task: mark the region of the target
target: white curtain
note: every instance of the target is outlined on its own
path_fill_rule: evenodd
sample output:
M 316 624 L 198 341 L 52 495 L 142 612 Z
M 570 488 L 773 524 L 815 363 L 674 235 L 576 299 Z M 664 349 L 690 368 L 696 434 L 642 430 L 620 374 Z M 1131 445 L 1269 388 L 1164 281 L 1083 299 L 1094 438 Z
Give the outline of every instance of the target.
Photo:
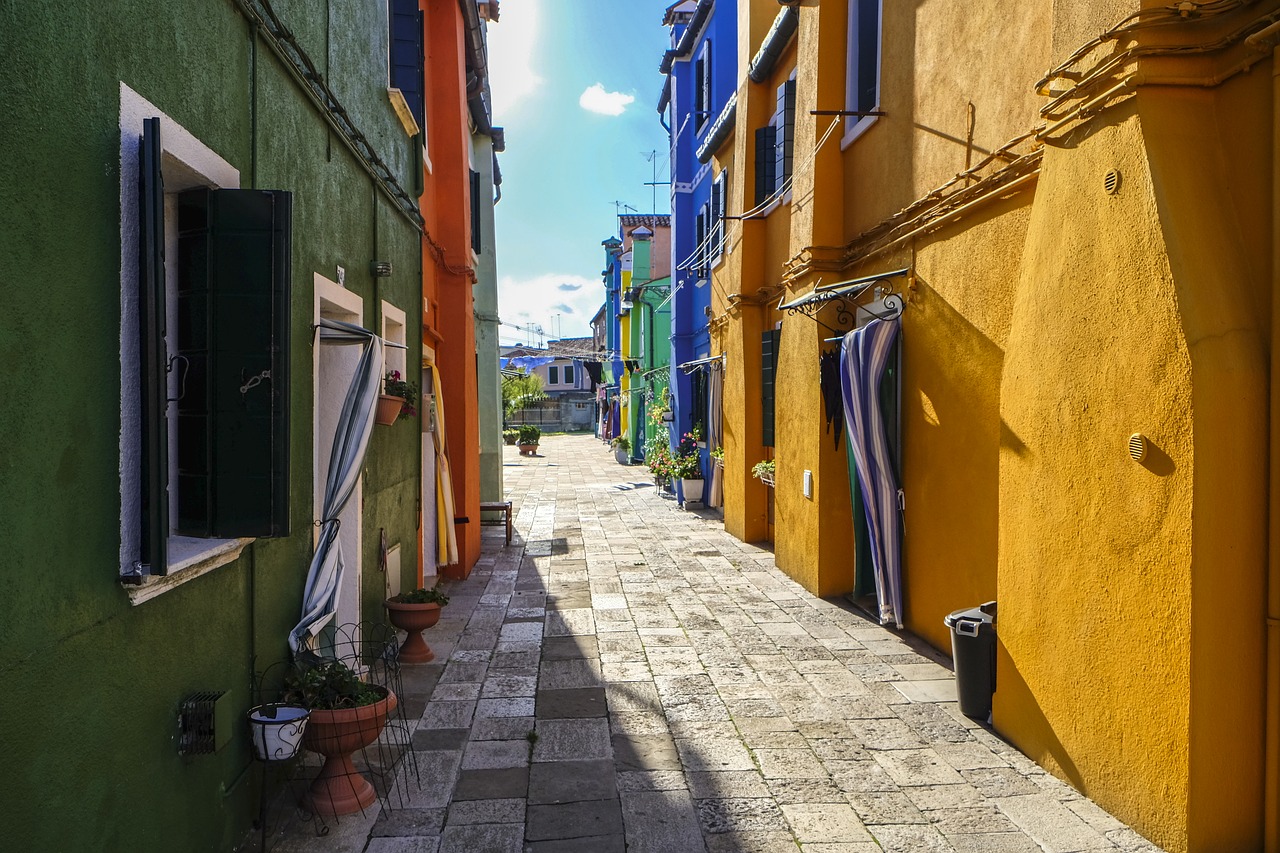
M 320 319 L 320 344 L 359 345 L 363 348 L 357 368 L 346 394 L 336 429 L 327 473 L 319 538 L 311 562 L 304 590 L 301 621 L 290 631 L 289 642 L 295 655 L 311 644 L 316 636 L 332 619 L 337 609 L 341 578 L 345 567 L 339 536 L 339 516 L 354 491 L 358 481 L 374 423 L 377 400 L 382 388 L 382 373 L 384 364 L 383 341 L 376 335 L 360 326 L 327 319 Z
M 862 328 L 848 333 L 843 339 L 841 357 L 841 386 L 850 451 L 854 454 L 870 541 L 873 570 L 881 623 L 902 627 L 903 606 L 901 582 L 901 528 L 899 493 L 880 402 L 880 382 L 898 332 L 900 320 L 875 319 Z

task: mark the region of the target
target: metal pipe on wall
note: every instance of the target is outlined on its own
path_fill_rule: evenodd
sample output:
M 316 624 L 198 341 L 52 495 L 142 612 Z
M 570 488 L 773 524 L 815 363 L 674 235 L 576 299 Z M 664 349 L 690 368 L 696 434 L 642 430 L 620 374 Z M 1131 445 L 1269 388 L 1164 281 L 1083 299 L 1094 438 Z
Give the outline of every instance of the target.
M 1272 238 L 1272 274 L 1270 396 L 1270 444 L 1268 504 L 1269 543 L 1267 561 L 1266 628 L 1266 689 L 1264 775 L 1264 850 L 1268 853 L 1280 853 L 1280 519 L 1277 512 L 1280 508 L 1280 148 L 1277 144 L 1280 139 L 1280 45 L 1272 50 L 1273 169 L 1272 176 L 1273 207 Z

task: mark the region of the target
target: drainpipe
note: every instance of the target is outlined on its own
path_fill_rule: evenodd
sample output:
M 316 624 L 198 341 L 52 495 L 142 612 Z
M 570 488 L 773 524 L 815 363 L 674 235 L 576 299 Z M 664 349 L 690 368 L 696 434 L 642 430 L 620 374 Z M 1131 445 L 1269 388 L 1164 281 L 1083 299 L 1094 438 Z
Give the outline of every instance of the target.
M 1273 176 L 1272 295 L 1270 389 L 1270 444 L 1268 505 L 1269 529 L 1266 627 L 1266 721 L 1264 779 L 1264 848 L 1267 853 L 1280 853 L 1280 516 L 1280 430 L 1280 144 L 1280 64 L 1280 45 L 1273 48 L 1272 80 L 1273 84 Z

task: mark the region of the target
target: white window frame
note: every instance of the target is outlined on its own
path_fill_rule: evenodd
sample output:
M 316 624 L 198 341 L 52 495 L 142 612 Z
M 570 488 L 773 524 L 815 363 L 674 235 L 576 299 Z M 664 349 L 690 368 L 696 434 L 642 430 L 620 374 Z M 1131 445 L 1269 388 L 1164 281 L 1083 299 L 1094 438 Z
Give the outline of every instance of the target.
M 170 196 L 187 189 L 204 186 L 220 189 L 239 189 L 241 175 L 227 161 L 122 81 L 120 85 L 120 318 L 120 406 L 119 467 L 121 504 L 119 557 L 121 574 L 129 573 L 140 557 L 142 435 L 139 336 L 139 243 L 142 224 L 138 200 L 140 140 L 146 118 L 160 117 L 166 209 L 172 210 Z M 252 538 L 226 539 L 199 539 L 169 534 L 167 575 L 145 577 L 141 585 L 125 585 L 131 604 L 138 605 L 192 579 L 237 559 Z M 166 283 L 170 315 L 176 303 L 176 216 L 165 215 Z M 176 454 L 176 440 L 170 440 L 171 461 Z M 167 326 L 176 333 L 177 325 L 171 315 Z M 177 482 L 171 471 L 170 482 Z
M 881 110 L 883 73 L 882 65 L 884 21 L 884 0 L 848 0 L 848 23 L 846 53 L 846 93 L 845 98 L 846 110 L 856 110 L 855 94 L 858 90 L 857 68 L 858 50 L 860 34 L 858 28 L 858 9 L 862 3 L 876 3 L 878 7 L 877 18 L 879 25 L 876 35 L 876 96 L 871 111 Z M 841 150 L 845 149 L 870 128 L 877 120 L 878 116 L 846 116 L 844 120 L 844 132 L 841 142 Z

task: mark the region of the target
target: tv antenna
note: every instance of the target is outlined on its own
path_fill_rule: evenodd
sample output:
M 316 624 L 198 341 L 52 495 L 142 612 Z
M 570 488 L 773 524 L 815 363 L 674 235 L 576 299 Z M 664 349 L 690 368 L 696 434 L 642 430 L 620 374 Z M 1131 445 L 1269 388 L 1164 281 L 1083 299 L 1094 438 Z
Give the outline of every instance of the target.
M 658 186 L 670 186 L 670 181 L 661 182 L 657 181 L 657 171 L 658 167 L 657 158 L 657 150 L 653 150 L 649 152 L 640 152 L 645 159 L 653 165 L 653 180 L 650 182 L 645 182 L 644 185 L 652 187 L 652 213 L 656 216 L 656 195 Z
M 613 204 L 615 205 L 616 215 L 620 216 L 623 215 L 623 211 L 629 211 L 632 213 L 638 213 L 637 209 L 620 201 L 614 201 Z

